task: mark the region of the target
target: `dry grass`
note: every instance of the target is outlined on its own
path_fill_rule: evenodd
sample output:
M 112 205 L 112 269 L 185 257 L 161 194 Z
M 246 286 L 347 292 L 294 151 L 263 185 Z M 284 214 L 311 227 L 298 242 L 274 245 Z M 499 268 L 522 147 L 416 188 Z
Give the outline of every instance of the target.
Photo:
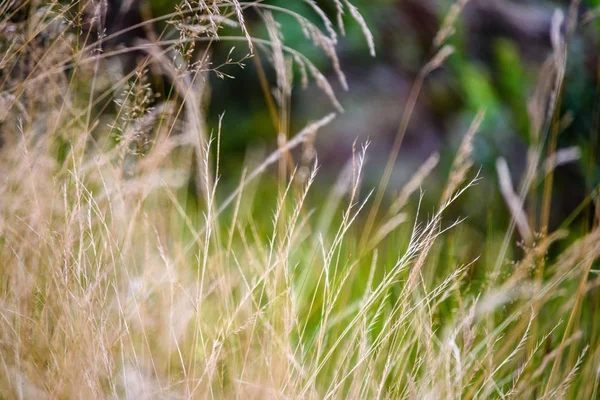
M 261 2 L 224 1 L 185 3 L 168 18 L 178 34 L 161 33 L 157 42 L 137 42 L 134 47 L 150 57 L 136 70 L 125 76 L 114 63 L 116 55 L 131 52 L 132 48 L 98 50 L 106 38 L 91 37 L 78 19 L 83 5 L 50 3 L 34 11 L 23 23 L 12 23 L 6 10 L 0 25 L 6 39 L 2 44 L 1 126 L 3 140 L 0 163 L 0 398 L 556 398 L 594 398 L 598 392 L 598 306 L 585 304 L 599 283 L 592 266 L 600 254 L 600 228 L 594 226 L 557 257 L 547 258 L 548 247 L 565 237 L 564 231 L 535 236 L 521 213 L 536 171 L 546 174 L 558 161 L 540 162 L 541 146 L 531 150 L 530 171 L 516 194 L 510 183 L 509 207 L 527 243 L 520 262 L 506 266 L 509 243 L 515 239 L 511 227 L 497 249 L 497 263 L 472 258 L 466 265 L 444 256 L 463 245 L 452 232 L 461 221 L 445 221 L 444 211 L 479 179 L 472 169 L 472 141 L 484 114 L 477 116 L 460 149 L 438 209 L 423 221 L 404 209 L 438 162 L 437 154 L 426 162 L 380 221 L 377 217 L 389 174 L 386 170 L 375 203 L 361 181 L 368 145 L 359 148 L 322 206 L 311 208 L 310 195 L 319 168 L 316 158 L 305 156 L 299 180 L 290 149 L 307 143 L 336 116 L 331 113 L 295 135 L 288 131 L 293 66 L 314 80 L 338 109 L 342 109 L 328 81 L 305 56 L 286 46 L 278 32 L 277 14 L 288 11 Z M 207 131 L 203 109 L 207 73 L 228 74 L 247 59 L 211 60 L 210 45 L 216 41 L 247 43 L 248 53 L 268 55 L 277 73 L 276 108 L 279 147 L 258 166 L 244 171 L 238 187 L 230 196 L 218 196 L 220 128 L 213 136 Z M 345 80 L 335 53 L 336 28 L 312 0 L 305 0 L 323 21 L 323 30 L 301 15 L 295 15 L 308 38 L 328 54 L 342 84 Z M 562 46 L 550 66 L 550 78 L 539 85 L 537 104 L 552 104 L 565 72 Z M 170 77 L 178 96 L 155 102 L 145 79 L 151 67 Z M 257 198 L 260 176 L 278 162 L 280 188 L 269 198 Z M 268 26 L 269 38 L 254 38 L 244 25 L 244 12 L 254 6 Z M 372 38 L 358 10 L 347 0 L 332 0 L 339 15 L 346 13 L 359 22 L 374 53 Z M 417 85 L 451 53 L 443 47 L 425 68 Z M 392 166 L 412 112 L 409 108 L 404 116 L 390 160 Z M 474 293 L 470 279 L 473 269 L 484 269 L 485 283 Z M 442 47 L 457 16 L 452 13 L 438 38 Z M 543 112 L 547 117 L 534 116 L 538 138 L 553 110 Z M 222 25 L 239 28 L 239 36 L 218 36 Z M 116 97 L 116 110 L 96 111 Z M 361 235 L 367 206 L 371 209 L 367 223 L 369 234 Z M 190 195 L 190 180 L 200 190 Z

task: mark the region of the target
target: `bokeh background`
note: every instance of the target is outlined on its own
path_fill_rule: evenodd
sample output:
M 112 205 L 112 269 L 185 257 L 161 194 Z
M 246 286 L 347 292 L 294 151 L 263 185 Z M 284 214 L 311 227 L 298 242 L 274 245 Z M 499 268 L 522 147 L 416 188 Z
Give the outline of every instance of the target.
M 496 162 L 500 156 L 507 160 L 514 184 L 517 188 L 526 166 L 528 149 L 540 139 L 532 126 L 531 98 L 544 75 L 544 64 L 551 62 L 553 21 L 559 9 L 565 16 L 573 3 L 578 7 L 579 27 L 568 43 L 568 64 L 562 89 L 557 96 L 558 108 L 551 127 L 542 128 L 542 137 L 554 129 L 558 132 L 556 148 L 577 157 L 555 170 L 550 221 L 550 231 L 562 226 L 588 228 L 596 198 L 590 197 L 600 180 L 600 167 L 597 162 L 599 114 L 598 109 L 598 11 L 600 0 L 562 1 L 530 0 L 473 0 L 456 2 L 448 0 L 357 0 L 352 3 L 358 7 L 373 35 L 376 53 L 372 56 L 360 26 L 348 14 L 345 34 L 341 35 L 337 50 L 350 90 L 342 89 L 328 55 L 307 40 L 294 15 L 276 12 L 285 44 L 308 57 L 329 79 L 344 110 L 333 123 L 317 132 L 315 148 L 321 167 L 316 184 L 329 189 L 352 156 L 353 149 L 370 142 L 364 187 L 376 187 L 380 181 L 414 84 L 423 68 L 436 53 L 435 38 L 453 5 L 464 5 L 454 25 L 455 31 L 447 42 L 454 47 L 454 52 L 441 67 L 428 74 L 418 96 L 387 191 L 388 202 L 432 154 L 439 153 L 441 162 L 424 184 L 422 207 L 424 217 L 436 207 L 458 147 L 478 111 L 485 110 L 485 118 L 474 142 L 473 158 L 482 180 L 452 207 L 449 218 L 469 217 L 458 229 L 474 246 L 461 246 L 469 257 L 504 235 L 510 216 L 499 189 Z M 219 69 L 227 75 L 207 73 L 210 81 L 206 115 L 209 131 L 216 132 L 222 115 L 220 171 L 220 193 L 224 198 L 237 184 L 244 166 L 277 147 L 278 124 L 272 112 L 276 75 L 269 52 L 257 45 L 255 57 L 244 59 L 244 69 L 234 63 Z M 338 110 L 313 81 L 303 89 L 300 73 L 296 68 L 289 117 L 288 136 L 293 135 L 308 123 Z M 170 0 L 139 0 L 134 13 L 118 27 L 110 27 L 111 17 L 106 18 L 108 29 L 115 31 L 144 20 L 172 13 L 177 2 Z M 216 66 L 228 58 L 241 59 L 249 52 L 245 43 L 224 40 L 211 43 L 211 57 Z M 322 27 L 322 20 L 306 1 L 275 0 L 268 3 L 298 13 Z M 245 14 L 248 30 L 253 37 L 269 39 L 267 29 L 259 14 L 250 7 Z M 533 195 L 526 209 L 534 227 L 541 208 Z M 134 36 L 147 34 L 143 29 L 135 29 L 117 38 L 129 47 Z M 333 21 L 337 18 L 334 2 L 316 1 Z M 160 33 L 168 26 L 168 20 L 163 20 L 151 28 Z M 225 28 L 220 35 L 240 35 L 238 30 Z M 541 194 L 544 180 L 539 179 L 532 190 Z M 303 149 L 297 149 L 294 159 L 301 160 Z
M 456 49 L 443 66 L 428 76 L 420 93 L 388 189 L 390 199 L 432 153 L 439 152 L 441 163 L 423 187 L 425 215 L 436 205 L 458 146 L 477 112 L 485 109 L 486 117 L 475 139 L 473 155 L 483 179 L 457 203 L 452 217 L 469 216 L 458 233 L 472 238 L 474 254 L 487 243 L 494 243 L 493 235 L 504 236 L 509 213 L 498 188 L 496 160 L 503 156 L 508 162 L 514 183 L 517 187 L 526 164 L 527 151 L 533 142 L 529 101 L 533 95 L 544 65 L 552 51 L 551 34 L 552 18 L 558 8 L 568 14 L 569 1 L 471 1 L 466 4 L 450 42 Z M 316 143 L 321 168 L 318 185 L 330 185 L 351 156 L 354 143 L 370 141 L 366 182 L 374 188 L 380 180 L 412 87 L 421 69 L 433 55 L 435 37 L 453 2 L 444 0 L 361 0 L 355 2 L 373 33 L 377 54 L 372 58 L 359 26 L 350 21 L 338 47 L 341 64 L 351 90 L 345 92 L 336 82 L 336 76 L 326 55 L 307 42 L 294 18 L 278 15 L 286 44 L 308 55 L 322 71 L 326 71 L 345 110 L 334 123 L 319 132 Z M 567 70 L 556 118 L 559 131 L 557 149 L 578 149 L 581 158 L 556 169 L 551 218 L 552 230 L 568 219 L 571 226 L 587 225 L 590 213 L 580 206 L 600 181 L 597 160 L 598 132 L 598 22 L 592 19 L 598 0 L 586 0 L 579 4 L 582 26 L 569 41 Z M 276 146 L 277 133 L 258 79 L 257 63 L 247 60 L 245 70 L 234 70 L 235 79 L 221 79 L 211 75 L 210 125 L 215 129 L 220 114 L 224 112 L 222 144 L 222 166 L 227 176 L 235 177 L 250 149 L 270 149 Z M 335 109 L 325 95 L 313 85 L 306 89 L 294 87 L 290 132 L 297 132 L 309 120 L 314 120 Z M 321 22 L 306 3 L 281 0 L 280 4 Z M 275 74 L 266 54 L 259 54 L 261 65 L 271 84 L 275 85 Z M 266 36 L 262 22 L 248 13 L 253 35 Z M 232 45 L 223 41 L 215 49 L 214 59 L 224 59 Z M 152 0 L 157 13 L 169 9 L 169 1 Z M 331 2 L 320 2 L 320 6 L 336 17 Z M 530 219 L 541 207 L 529 204 Z M 541 193 L 543 184 L 533 188 Z

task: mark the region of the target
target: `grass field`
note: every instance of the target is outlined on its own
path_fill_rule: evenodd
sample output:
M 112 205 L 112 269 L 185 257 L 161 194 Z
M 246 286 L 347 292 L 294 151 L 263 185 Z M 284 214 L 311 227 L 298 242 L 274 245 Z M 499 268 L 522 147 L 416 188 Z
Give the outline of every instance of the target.
M 290 11 L 259 1 L 252 3 L 221 0 L 183 4 L 168 17 L 168 29 L 153 40 L 138 38 L 127 47 L 102 47 L 126 32 L 118 31 L 105 38 L 92 28 L 101 21 L 101 11 L 76 2 L 49 2 L 45 5 L 27 1 L 1 7 L 2 52 L 0 182 L 0 399 L 85 398 L 411 398 L 598 398 L 600 303 L 597 261 L 600 251 L 596 189 L 574 214 L 591 223 L 566 224 L 549 231 L 554 167 L 560 164 L 556 143 L 560 116 L 555 108 L 563 84 L 568 38 L 577 16 L 555 13 L 554 48 L 531 104 L 532 143 L 521 182 L 513 182 L 506 160 L 496 160 L 499 185 L 511 219 L 474 245 L 460 218 L 446 217 L 453 204 L 470 193 L 488 201 L 477 189 L 483 178 L 473 160 L 473 141 L 485 116 L 485 109 L 475 116 L 462 141 L 435 209 L 421 206 L 428 176 L 435 170 L 440 158 L 434 154 L 393 197 L 386 189 L 422 82 L 453 55 L 449 40 L 464 1 L 454 5 L 440 31 L 436 50 L 417 78 L 378 186 L 370 187 L 362 182 L 370 144 L 356 142 L 353 156 L 331 185 L 315 183 L 323 169 L 311 144 L 321 128 L 344 116 L 331 85 L 309 58 L 284 44 L 275 18 Z M 267 153 L 240 163 L 239 182 L 220 174 L 221 140 L 228 132 L 206 126 L 208 74 L 227 76 L 259 57 L 273 65 L 275 87 L 265 89 L 279 133 Z M 290 128 L 293 76 L 320 87 L 335 111 L 293 133 Z M 334 49 L 344 27 L 307 0 L 321 20 L 317 23 L 293 13 L 312 43 L 327 55 L 342 85 L 346 82 Z M 359 11 L 347 0 L 332 0 L 330 6 L 344 15 L 344 22 L 360 26 L 367 48 L 373 39 Z M 253 36 L 246 28 L 244 17 L 251 6 L 262 19 L 266 37 Z M 113 61 L 124 54 L 144 59 L 138 68 L 124 73 Z M 218 42 L 237 47 L 226 60 L 211 60 L 211 44 Z M 157 101 L 155 76 L 161 75 L 174 87 Z

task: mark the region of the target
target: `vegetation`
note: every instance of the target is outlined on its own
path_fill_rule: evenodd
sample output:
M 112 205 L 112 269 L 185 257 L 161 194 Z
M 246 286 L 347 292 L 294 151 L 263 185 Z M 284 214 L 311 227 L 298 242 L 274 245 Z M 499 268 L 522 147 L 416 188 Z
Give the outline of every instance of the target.
M 422 85 L 435 71 L 462 54 L 455 33 L 465 1 L 451 5 L 437 35 L 433 52 L 414 82 L 385 165 L 374 188 L 364 181 L 370 143 L 355 142 L 351 159 L 329 185 L 316 181 L 323 169 L 316 155 L 315 137 L 335 119 L 346 118 L 333 85 L 347 86 L 335 48 L 346 30 L 360 31 L 365 50 L 375 56 L 375 40 L 357 7 L 349 0 L 304 1 L 311 16 L 273 2 L 226 0 L 188 2 L 140 24 L 113 26 L 104 1 L 26 1 L 0 4 L 0 134 L 0 398 L 597 398 L 600 324 L 597 260 L 600 256 L 597 189 L 590 188 L 589 197 L 556 229 L 550 224 L 555 188 L 555 169 L 579 156 L 558 146 L 558 135 L 565 122 L 560 103 L 565 88 L 569 40 L 578 26 L 577 6 L 553 15 L 551 52 L 526 114 L 515 117 L 527 136 L 528 152 L 523 176 L 517 187 L 505 158 L 493 160 L 499 181 L 480 175 L 473 144 L 493 104 L 476 104 L 483 87 L 474 67 L 464 69 L 461 81 L 470 93 L 469 106 L 480 108 L 465 132 L 434 207 L 424 200 L 428 176 L 439 167 L 440 156 L 434 153 L 399 191 L 387 190 Z M 220 145 L 230 133 L 222 128 L 229 115 L 221 114 L 216 124 L 207 123 L 211 76 L 228 80 L 248 65 L 253 65 L 278 136 L 270 140 L 271 152 L 231 161 Z M 498 204 L 481 189 L 491 185 L 499 188 L 508 217 L 481 239 L 466 228 L 453 206 L 469 195 L 488 208 Z M 293 82 L 318 87 L 333 109 L 295 132 L 291 127 Z M 291 17 L 335 73 L 333 84 L 312 57 L 286 44 L 277 20 Z M 239 164 L 239 181 L 222 173 L 221 166 Z M 519 83 L 506 77 L 507 93 L 518 91 Z M 515 111 L 525 102 L 515 99 Z

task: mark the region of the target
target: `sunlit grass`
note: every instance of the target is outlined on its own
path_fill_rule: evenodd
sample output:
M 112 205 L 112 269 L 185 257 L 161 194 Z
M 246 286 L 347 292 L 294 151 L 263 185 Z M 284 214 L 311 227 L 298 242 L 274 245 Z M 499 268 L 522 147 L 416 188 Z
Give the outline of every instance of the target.
M 298 132 L 289 132 L 293 70 L 320 87 L 336 109 L 342 109 L 324 75 L 305 57 L 284 45 L 275 18 L 282 9 L 258 2 L 217 1 L 209 8 L 183 6 L 168 17 L 179 31 L 167 31 L 158 42 L 140 39 L 135 47 L 145 61 L 136 70 L 124 72 L 114 61 L 134 48 L 98 49 L 103 41 L 72 14 L 81 4 L 50 4 L 17 24 L 6 9 L 1 24 L 15 32 L 14 44 L 3 43 L 3 66 L 1 131 L 4 142 L 0 158 L 0 397 L 5 398 L 568 398 L 595 398 L 597 389 L 598 330 L 596 259 L 600 256 L 600 231 L 595 225 L 570 243 L 560 255 L 548 257 L 549 247 L 567 238 L 567 231 L 547 232 L 547 220 L 532 227 L 524 206 L 534 179 L 551 174 L 554 163 L 544 163 L 544 139 L 532 146 L 527 175 L 519 188 L 514 187 L 506 163 L 498 162 L 500 185 L 513 219 L 506 222 L 506 234 L 484 238 L 486 258 L 459 256 L 471 244 L 459 221 L 445 217 L 449 207 L 470 191 L 477 191 L 481 178 L 472 160 L 473 142 L 485 113 L 478 114 L 465 134 L 436 209 L 422 209 L 420 190 L 440 160 L 435 153 L 393 199 L 385 198 L 387 184 L 423 81 L 451 55 L 452 48 L 444 45 L 457 16 L 451 13 L 438 37 L 438 50 L 417 78 L 379 187 L 371 188 L 362 182 L 369 144 L 356 143 L 352 158 L 330 188 L 315 182 L 321 166 L 310 145 L 318 131 L 344 115 L 326 114 Z M 246 45 L 249 53 L 271 61 L 278 85 L 268 95 L 279 134 L 269 155 L 243 166 L 240 180 L 231 191 L 222 188 L 220 140 L 228 132 L 205 127 L 206 74 L 220 74 L 223 66 L 241 67 L 248 57 L 211 60 L 210 47 L 216 40 Z M 328 54 L 340 82 L 345 82 L 335 51 L 338 27 L 311 1 L 306 1 L 323 22 L 323 28 L 298 15 L 311 40 Z M 539 107 L 555 95 L 562 82 L 565 54 L 559 46 L 553 55 L 556 68 L 537 94 Z M 268 29 L 268 38 L 252 37 L 244 25 L 244 12 L 254 6 Z M 147 78 L 151 70 L 167 77 L 174 89 L 156 101 Z M 350 14 L 361 26 L 369 43 L 373 41 L 357 9 L 345 1 L 332 1 L 335 10 Z M 222 25 L 238 28 L 239 36 L 217 36 Z M 37 37 L 55 28 L 46 42 L 38 43 Z M 291 150 L 302 147 L 304 156 L 292 155 Z M 521 242 L 522 251 L 512 251 L 516 241 Z M 540 123 L 539 138 L 547 136 Z

